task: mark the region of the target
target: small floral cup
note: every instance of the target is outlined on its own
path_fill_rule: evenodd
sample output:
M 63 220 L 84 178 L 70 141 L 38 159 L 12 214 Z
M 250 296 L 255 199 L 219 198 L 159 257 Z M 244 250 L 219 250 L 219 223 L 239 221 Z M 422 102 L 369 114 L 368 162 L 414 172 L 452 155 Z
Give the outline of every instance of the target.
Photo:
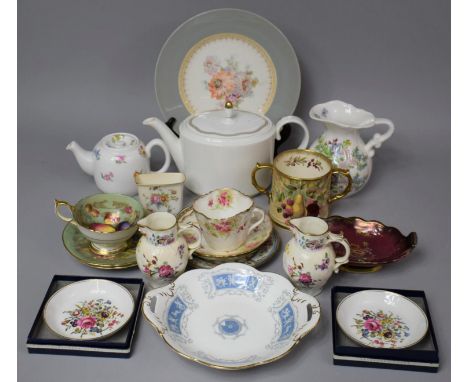
M 138 190 L 139 199 L 147 213 L 162 212 L 168 212 L 175 215 L 179 213 L 182 208 L 183 202 L 183 185 L 185 181 L 185 175 L 181 173 L 173 173 L 151 172 L 149 173 L 135 173 L 134 177 Z
M 247 240 L 249 233 L 261 224 L 264 220 L 264 211 L 255 207 L 252 199 L 236 190 L 228 188 L 224 188 L 215 190 L 196 199 L 193 204 L 193 208 L 203 236 L 208 246 L 215 250 L 223 251 L 227 251 L 235 249 L 241 246 Z M 259 217 L 254 220 L 255 215 Z

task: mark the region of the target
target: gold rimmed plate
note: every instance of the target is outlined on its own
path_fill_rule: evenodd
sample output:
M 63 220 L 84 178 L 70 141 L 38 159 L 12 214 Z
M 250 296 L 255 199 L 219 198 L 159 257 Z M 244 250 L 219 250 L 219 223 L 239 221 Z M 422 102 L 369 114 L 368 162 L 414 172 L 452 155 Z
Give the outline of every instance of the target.
M 68 223 L 65 227 L 62 234 L 62 240 L 65 247 L 69 254 L 75 258 L 81 263 L 93 268 L 104 269 L 124 269 L 137 266 L 135 250 L 139 237 L 138 233 L 133 236 L 128 242 L 127 248 L 122 251 L 110 254 L 100 254 L 95 251 L 91 245 L 90 241 L 83 235 L 75 225 Z

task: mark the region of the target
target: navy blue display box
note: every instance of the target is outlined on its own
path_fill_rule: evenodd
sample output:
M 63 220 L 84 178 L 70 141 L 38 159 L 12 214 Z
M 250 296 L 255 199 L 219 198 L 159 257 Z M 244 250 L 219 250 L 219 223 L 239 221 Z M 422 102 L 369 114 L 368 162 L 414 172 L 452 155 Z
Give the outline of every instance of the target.
M 331 289 L 332 306 L 333 356 L 333 363 L 337 365 L 379 368 L 431 372 L 437 372 L 439 367 L 438 347 L 430 314 L 428 305 L 424 291 L 357 287 L 336 286 Z M 338 305 L 343 298 L 353 293 L 367 289 L 380 290 L 386 290 L 400 294 L 410 299 L 423 309 L 429 321 L 429 328 L 425 337 L 418 343 L 411 347 L 404 349 L 385 349 L 365 347 L 358 344 L 347 337 L 341 330 L 336 321 L 336 310 Z
M 29 353 L 71 355 L 125 358 L 131 357 L 132 346 L 144 290 L 144 283 L 142 279 L 136 278 L 95 277 L 60 275 L 55 275 L 52 280 L 40 307 L 28 336 L 26 344 Z M 126 288 L 134 298 L 135 306 L 132 316 L 127 324 L 123 328 L 113 335 L 107 338 L 100 340 L 84 341 L 68 340 L 58 336 L 48 328 L 43 319 L 43 310 L 50 296 L 63 287 L 71 283 L 87 279 L 103 279 L 115 282 Z

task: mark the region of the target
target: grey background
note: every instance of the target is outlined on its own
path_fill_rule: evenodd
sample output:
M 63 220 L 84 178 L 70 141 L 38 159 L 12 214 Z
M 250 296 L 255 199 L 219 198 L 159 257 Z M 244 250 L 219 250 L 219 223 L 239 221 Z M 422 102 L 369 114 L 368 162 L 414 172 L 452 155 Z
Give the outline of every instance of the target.
M 137 381 L 149 378 L 158 381 L 202 381 L 254 379 L 260 381 L 308 380 L 313 381 L 448 381 L 450 373 L 450 197 L 449 190 L 450 84 L 450 3 L 446 1 L 411 0 L 221 1 L 193 1 L 29 0 L 19 2 L 19 28 L 18 203 L 18 349 L 18 381 Z M 305 118 L 312 104 L 336 98 L 342 99 L 394 121 L 397 133 L 376 152 L 373 176 L 364 191 L 335 205 L 332 213 L 373 218 L 398 227 L 406 234 L 415 229 L 419 236 L 418 247 L 410 257 L 375 274 L 361 275 L 343 273 L 333 278 L 319 298 L 323 311 L 320 327 L 287 357 L 270 365 L 240 372 L 217 371 L 186 361 L 171 351 L 144 321 L 139 322 L 133 356 L 127 360 L 116 360 L 28 354 L 25 346 L 26 336 L 52 276 L 56 274 L 139 276 L 139 270 L 113 271 L 94 270 L 81 265 L 68 255 L 61 243 L 62 222 L 53 215 L 53 198 L 60 197 L 73 202 L 97 191 L 92 179 L 81 172 L 71 154 L 63 148 L 73 139 L 89 149 L 105 134 L 122 130 L 132 132 L 146 141 L 156 136 L 154 131 L 140 123 L 146 116 L 160 116 L 156 106 L 153 85 L 153 71 L 158 52 L 167 37 L 183 21 L 195 14 L 208 9 L 232 6 L 253 11 L 269 19 L 283 31 L 296 50 L 302 70 L 302 92 L 296 115 Z M 333 285 L 347 285 L 395 288 L 423 289 L 427 294 L 440 348 L 441 370 L 436 374 L 332 366 L 329 288 Z M 262 269 L 282 273 L 280 252 L 274 261 Z M 313 139 L 317 137 L 322 128 L 314 122 L 308 121 Z M 289 239 L 289 233 L 280 229 L 283 243 Z M 265 197 L 257 197 L 257 204 L 266 206 Z M 154 165 L 161 163 L 155 154 Z

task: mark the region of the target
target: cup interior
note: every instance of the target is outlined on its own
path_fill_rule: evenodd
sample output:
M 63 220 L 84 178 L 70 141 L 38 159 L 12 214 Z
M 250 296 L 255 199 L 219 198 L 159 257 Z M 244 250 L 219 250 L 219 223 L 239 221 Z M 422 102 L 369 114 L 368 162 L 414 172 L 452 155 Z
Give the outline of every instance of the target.
M 138 220 L 143 217 L 144 213 L 143 208 L 137 200 L 129 196 L 117 194 L 97 194 L 85 198 L 79 201 L 75 206 L 73 215 L 76 222 L 83 227 L 88 228 L 94 223 L 112 225 L 115 229 L 120 223 L 129 222 L 128 228 L 135 225 Z
M 196 213 L 200 213 L 209 219 L 225 219 L 231 217 L 248 210 L 253 206 L 253 200 L 249 197 L 236 190 L 228 188 L 221 189 L 218 189 L 198 198 L 193 204 L 193 209 Z
M 317 179 L 327 174 L 331 169 L 331 164 L 329 160 L 318 153 L 308 150 L 297 149 L 293 150 L 284 151 L 275 158 L 274 165 L 280 172 L 290 177 L 304 179 Z

